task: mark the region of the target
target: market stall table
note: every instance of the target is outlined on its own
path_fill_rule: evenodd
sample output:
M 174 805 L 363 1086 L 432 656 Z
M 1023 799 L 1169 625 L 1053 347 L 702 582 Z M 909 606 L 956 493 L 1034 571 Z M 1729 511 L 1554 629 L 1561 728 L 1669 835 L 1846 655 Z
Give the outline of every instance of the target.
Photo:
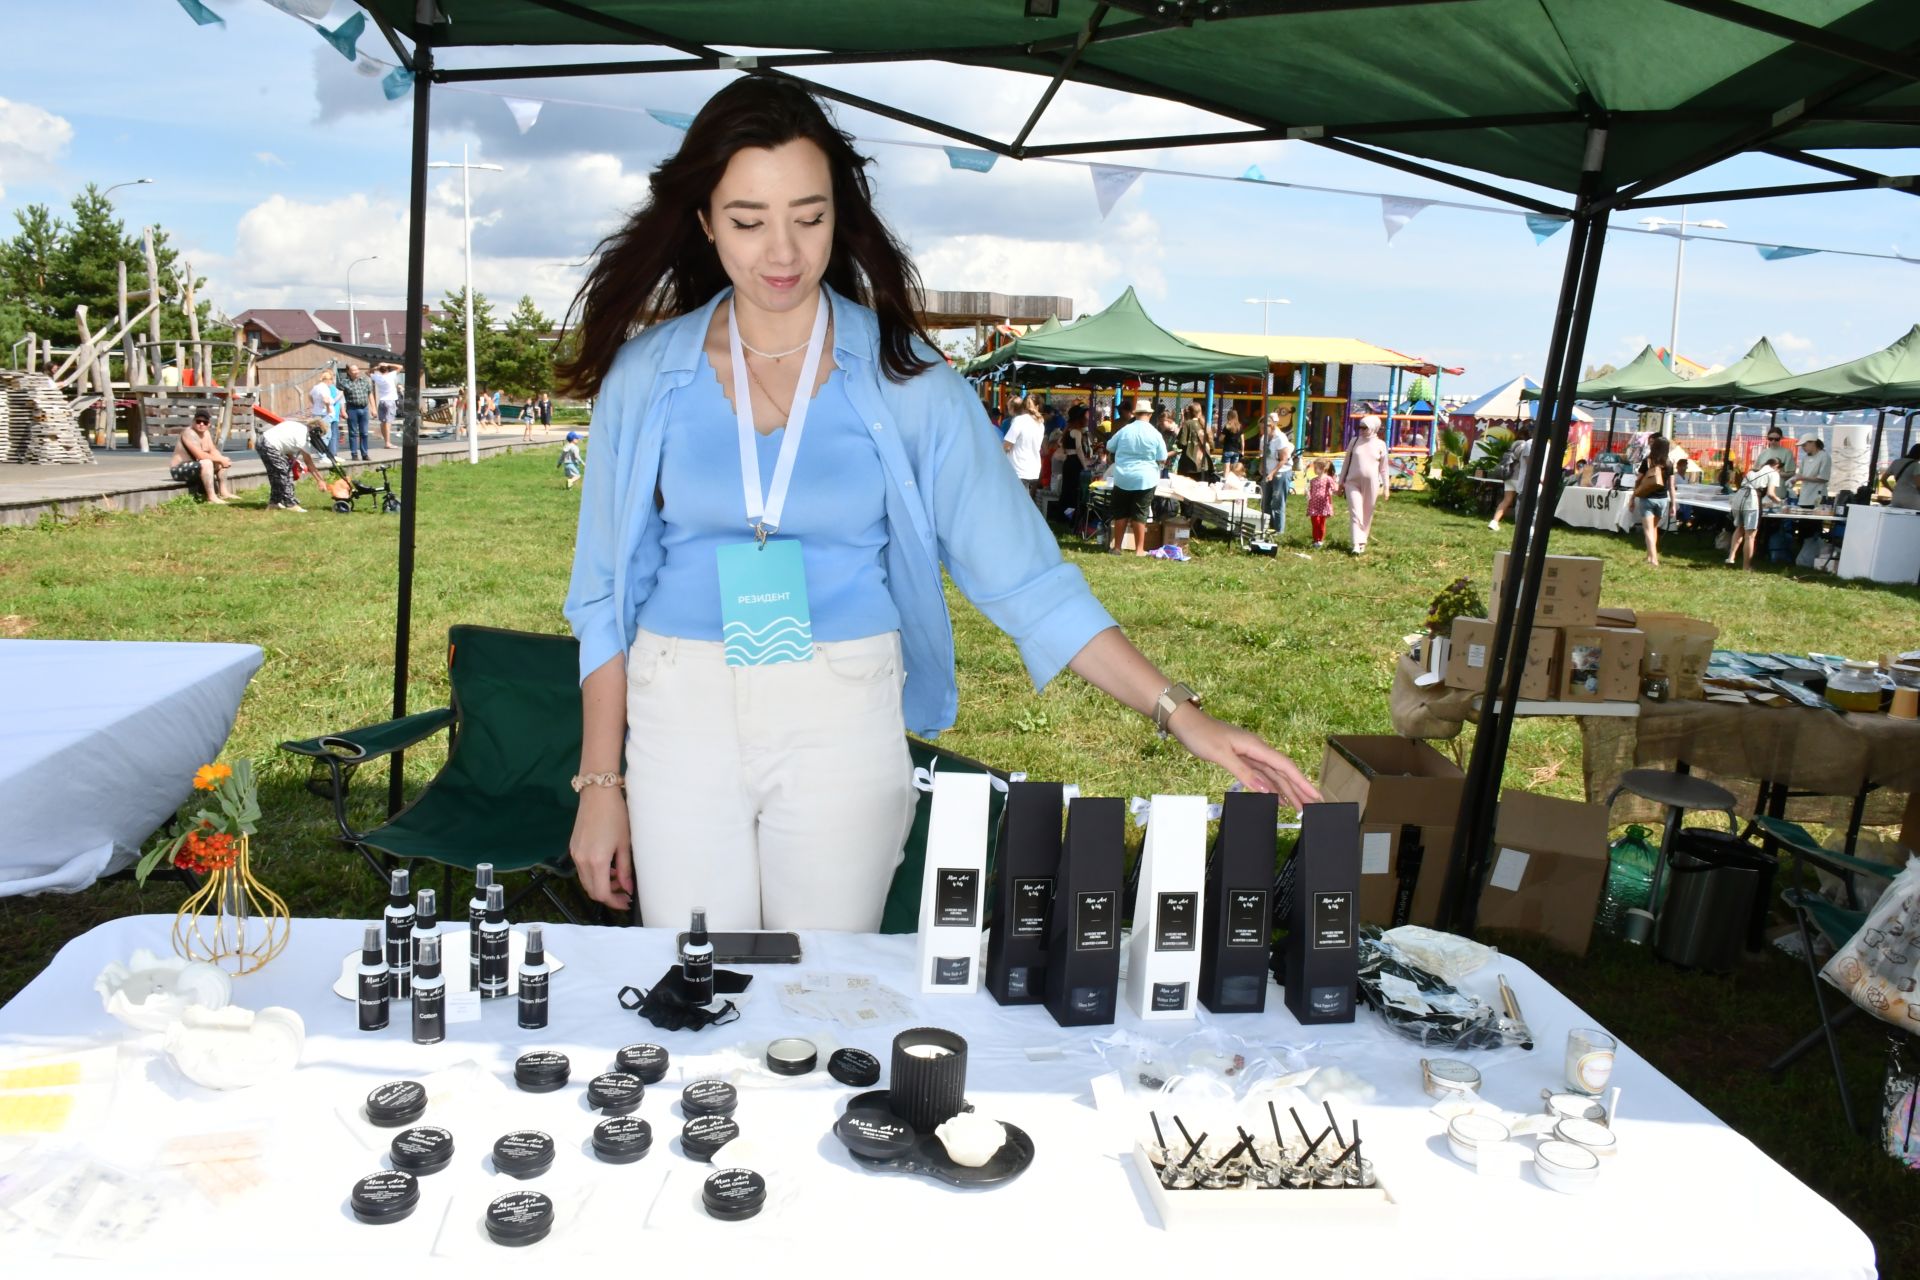
M 216 757 L 226 741 L 248 682 L 264 658 L 258 645 L 234 644 L 0 639 L 0 815 L 5 815 L 5 835 L 0 840 L 0 897 L 47 890 L 76 891 L 135 860 L 140 846 L 189 796 L 194 769 Z
M 1555 510 L 1556 520 L 1574 527 L 1602 530 L 1627 530 L 1633 527 L 1631 512 L 1631 485 L 1624 489 L 1569 485 L 1562 488 Z
M 1169 1042 L 1197 1030 L 1188 1022 L 1143 1024 L 1123 1010 L 1118 1026 L 1060 1030 L 1042 1007 L 999 1008 L 988 996 L 914 997 L 916 1018 L 852 1032 L 785 1012 L 775 985 L 809 973 L 866 973 L 911 994 L 915 938 L 807 933 L 800 967 L 758 969 L 740 1022 L 699 1033 L 658 1031 L 617 1006 L 621 985 L 650 982 L 671 962 L 671 932 L 550 926 L 552 1023 L 544 1032 L 519 1031 L 510 1001 L 489 1002 L 479 1022 L 452 1024 L 442 1045 L 412 1045 L 400 1004 L 387 1032 L 359 1033 L 353 1004 L 328 989 L 361 936 L 361 922 L 297 919 L 285 954 L 234 988 L 238 1005 L 294 1007 L 307 1021 L 303 1063 L 293 1075 L 237 1093 L 213 1094 L 186 1083 L 145 1039 L 132 1043 L 89 990 L 98 969 L 140 947 L 165 949 L 167 917 L 115 919 L 76 939 L 0 1013 L 0 1066 L 106 1045 L 115 1086 L 110 1100 L 94 1098 L 58 1146 L 137 1173 L 169 1138 L 259 1129 L 264 1147 L 247 1191 L 211 1207 L 188 1195 L 161 1201 L 162 1217 L 137 1247 L 142 1269 L 204 1267 L 210 1247 L 231 1260 L 284 1257 L 295 1242 L 306 1266 L 446 1274 L 446 1254 L 546 1271 L 559 1254 L 602 1254 L 621 1265 L 657 1269 L 677 1258 L 708 1274 L 763 1275 L 894 1268 L 932 1275 L 1115 1265 L 1162 1276 L 1244 1267 L 1257 1256 L 1298 1275 L 1858 1278 L 1875 1274 L 1871 1242 L 1849 1221 L 1622 1044 L 1612 1078 L 1622 1092 L 1617 1154 L 1588 1196 L 1560 1196 L 1525 1172 L 1501 1179 L 1456 1162 L 1421 1086 L 1420 1049 L 1364 1011 L 1355 1024 L 1300 1028 L 1271 992 L 1266 1015 L 1200 1019 L 1198 1024 L 1353 1074 L 1379 1091 L 1368 1104 L 1343 1109 L 1363 1122 L 1368 1156 L 1399 1205 L 1386 1223 L 1318 1211 L 1247 1227 L 1162 1229 L 1125 1152 L 1149 1132 L 1140 1101 L 1095 1080 L 1114 1069 L 1095 1048 L 1118 1033 Z M 967 1096 L 978 1110 L 1030 1134 L 1037 1158 L 1014 1184 L 964 1193 L 926 1179 L 864 1171 L 828 1132 L 850 1090 L 819 1072 L 784 1080 L 754 1065 L 770 1038 L 793 1035 L 870 1050 L 886 1061 L 893 1035 L 917 1023 L 951 1028 L 969 1041 Z M 464 1101 L 424 1117 L 454 1131 L 453 1167 L 421 1179 L 422 1205 L 408 1220 L 376 1228 L 355 1223 L 345 1207 L 350 1187 L 378 1167 L 391 1130 L 370 1130 L 355 1111 L 370 1089 L 396 1078 L 420 1079 L 474 1062 Z M 770 1186 L 768 1210 L 745 1224 L 710 1221 L 692 1206 L 706 1167 L 680 1154 L 677 1097 L 684 1080 L 729 1073 L 740 1090 L 737 1119 Z M 1511 1112 L 1538 1112 L 1542 1088 L 1560 1086 L 1568 1030 L 1593 1021 L 1524 965 L 1501 956 L 1462 986 L 1493 1000 L 1497 973 L 1510 980 L 1539 1047 L 1460 1052 L 1484 1074 L 1484 1097 Z M 637 1114 L 654 1126 L 652 1153 L 632 1166 L 600 1165 L 586 1147 L 596 1117 L 583 1105 L 584 1083 L 634 1041 L 660 1042 L 674 1058 L 668 1078 L 649 1088 Z M 555 1196 L 568 1231 L 515 1254 L 497 1253 L 478 1232 L 476 1216 L 493 1194 L 525 1188 Z M 560 1150 L 552 1171 L 524 1184 L 493 1174 L 485 1156 L 497 1136 L 523 1126 L 552 1133 Z M 555 1094 L 520 1093 L 510 1084 L 514 1057 L 536 1046 L 570 1055 L 573 1083 Z M 1250 1197 L 1337 1196 L 1338 1192 L 1243 1192 Z

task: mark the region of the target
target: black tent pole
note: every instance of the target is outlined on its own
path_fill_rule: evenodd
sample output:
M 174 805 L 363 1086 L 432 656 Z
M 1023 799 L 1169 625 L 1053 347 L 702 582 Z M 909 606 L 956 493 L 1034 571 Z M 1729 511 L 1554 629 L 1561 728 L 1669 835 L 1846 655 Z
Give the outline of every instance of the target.
M 1532 628 L 1558 494 L 1582 352 L 1590 320 L 1606 227 L 1605 211 L 1593 207 L 1599 192 L 1606 137 L 1605 129 L 1589 127 L 1579 196 L 1547 359 L 1546 380 L 1535 418 L 1534 444 L 1522 482 L 1508 569 L 1500 590 L 1486 686 L 1441 903 L 1440 927 L 1464 934 L 1472 931 L 1495 825 L 1496 808 L 1527 643 Z
M 416 37 L 410 182 L 405 370 L 402 409 L 403 432 L 400 521 L 394 650 L 393 717 L 406 716 L 410 649 L 411 603 L 415 555 L 418 454 L 423 383 L 423 329 L 427 156 L 433 64 L 431 19 L 436 9 L 431 0 L 425 0 Z M 403 806 L 404 752 L 395 751 L 390 760 L 388 798 L 390 816 Z
M 1869 464 L 1867 472 L 1867 494 L 1870 501 L 1877 490 L 1879 457 L 1888 410 L 1882 408 L 1878 415 L 1869 456 Z
M 1729 413 L 1720 480 L 1723 491 L 1729 491 L 1732 486 L 1732 477 L 1733 467 L 1731 455 L 1738 409 L 1734 408 Z
M 1615 434 L 1619 403 L 1615 398 L 1611 404 L 1606 452 L 1610 453 L 1614 452 Z

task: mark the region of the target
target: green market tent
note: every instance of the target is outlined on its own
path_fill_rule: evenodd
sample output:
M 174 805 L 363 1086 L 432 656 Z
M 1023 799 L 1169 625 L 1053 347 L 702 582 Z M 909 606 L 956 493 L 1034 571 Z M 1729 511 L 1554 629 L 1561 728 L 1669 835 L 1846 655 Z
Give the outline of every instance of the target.
M 1759 388 L 1792 377 L 1767 338 L 1761 337 L 1741 359 L 1708 376 L 1690 381 L 1677 379 L 1669 390 L 1650 390 L 1636 402 L 1654 407 L 1711 409 L 1728 406 L 1755 408 L 1783 407 L 1759 394 Z
M 1646 394 L 1686 384 L 1670 370 L 1651 345 L 1647 346 L 1626 365 L 1600 376 L 1578 384 L 1575 395 L 1579 400 L 1630 404 L 1640 403 Z
M 1130 285 L 1119 298 L 1102 311 L 1083 317 L 1071 325 L 1037 329 L 970 363 L 964 372 L 974 374 L 1011 366 L 1044 366 L 1084 372 L 1119 373 L 1159 377 L 1194 377 L 1222 373 L 1258 376 L 1267 374 L 1266 360 L 1257 356 L 1241 356 L 1210 350 L 1179 338 L 1150 319 Z
M 1844 363 L 1800 375 L 1756 383 L 1749 388 L 1748 402 L 1757 406 L 1835 411 L 1857 409 L 1920 408 L 1920 325 L 1915 325 L 1905 335 L 1878 351 Z

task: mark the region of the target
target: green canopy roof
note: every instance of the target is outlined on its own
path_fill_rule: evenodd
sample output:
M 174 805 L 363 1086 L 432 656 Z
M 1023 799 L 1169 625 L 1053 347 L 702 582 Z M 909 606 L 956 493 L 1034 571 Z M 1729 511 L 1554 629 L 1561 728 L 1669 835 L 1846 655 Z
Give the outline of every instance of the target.
M 1162 328 L 1148 316 L 1131 287 L 1105 309 L 1049 331 L 1045 327 L 1021 336 L 965 366 L 963 372 L 978 374 L 1010 364 L 1050 366 L 1076 370 L 1159 376 L 1193 377 L 1219 373 L 1264 375 L 1268 369 L 1264 357 L 1227 354 L 1192 344 Z
M 1659 391 L 1691 385 L 1673 373 L 1651 345 L 1647 345 L 1629 364 L 1579 384 L 1576 389 L 1576 399 L 1586 401 L 1640 403 L 1645 395 Z M 1525 399 L 1538 400 L 1540 389 L 1530 383 L 1522 392 Z
M 1758 383 L 1750 388 L 1752 398 L 1744 402 L 1759 407 L 1782 407 L 1831 411 L 1888 408 L 1920 409 L 1920 325 L 1915 325 L 1905 335 L 1881 350 L 1844 363 L 1799 376 Z
M 1658 407 L 1688 407 L 1711 408 L 1723 406 L 1777 407 L 1777 402 L 1764 403 L 1756 397 L 1760 388 L 1793 377 L 1764 335 L 1741 359 L 1716 372 L 1695 380 L 1677 380 L 1670 391 L 1650 391 L 1636 402 Z
M 1740 151 L 1907 147 L 1920 144 L 1920 5 L 1910 0 L 1223 0 L 1059 0 L 1057 17 L 1034 19 L 1017 0 L 438 0 L 448 20 L 432 35 L 436 46 L 652 45 L 670 54 L 624 70 L 743 69 L 802 75 L 841 63 L 937 60 L 1029 72 L 1198 106 L 1235 123 L 1207 140 L 1292 138 L 1409 167 L 1402 157 L 1463 167 L 1568 193 L 1579 186 L 1588 123 L 1607 129 L 1599 184 L 1606 190 L 1654 178 L 1663 183 Z M 1112 149 L 1111 139 L 1039 144 L 1024 129 L 1010 142 L 985 138 L 959 113 L 939 131 L 1003 154 L 1029 156 Z M 359 0 L 389 31 L 415 38 L 418 0 Z M 805 53 L 729 56 L 743 47 Z M 842 102 L 872 106 L 853 93 L 833 91 Z M 471 79 L 500 78 L 474 67 Z M 892 108 L 895 118 L 931 123 Z

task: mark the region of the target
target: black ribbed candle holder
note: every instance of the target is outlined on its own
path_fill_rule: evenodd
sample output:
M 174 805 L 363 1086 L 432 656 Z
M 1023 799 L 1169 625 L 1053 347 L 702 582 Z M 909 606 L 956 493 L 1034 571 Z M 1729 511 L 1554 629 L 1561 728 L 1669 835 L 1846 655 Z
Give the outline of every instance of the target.
M 929 1133 L 964 1109 L 967 1056 L 967 1041 L 953 1032 L 936 1028 L 917 1028 L 900 1033 L 893 1043 L 888 1103 L 892 1112 L 922 1133 Z

